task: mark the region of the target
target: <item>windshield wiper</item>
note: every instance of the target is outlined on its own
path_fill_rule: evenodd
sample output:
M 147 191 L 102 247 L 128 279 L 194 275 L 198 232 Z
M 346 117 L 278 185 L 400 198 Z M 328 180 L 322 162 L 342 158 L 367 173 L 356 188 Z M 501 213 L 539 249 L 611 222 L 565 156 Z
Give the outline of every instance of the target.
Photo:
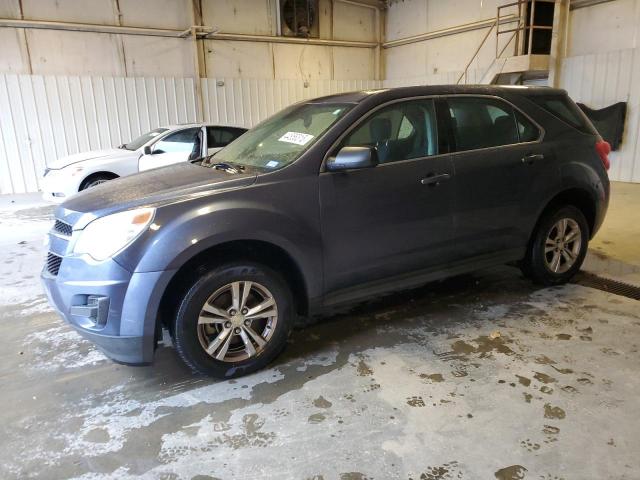
M 219 169 L 232 170 L 237 173 L 238 170 L 242 171 L 246 169 L 245 165 L 235 163 L 223 162 L 217 162 L 213 163 L 214 157 L 218 152 L 214 153 L 205 157 L 200 157 L 199 159 L 193 160 L 194 163 L 200 161 L 201 166 L 210 168 Z
M 239 173 L 239 171 L 241 171 L 245 170 L 245 166 L 243 165 L 237 165 L 224 162 L 220 162 L 216 163 L 207 165 L 211 168 L 216 169 L 220 169 L 233 173 Z

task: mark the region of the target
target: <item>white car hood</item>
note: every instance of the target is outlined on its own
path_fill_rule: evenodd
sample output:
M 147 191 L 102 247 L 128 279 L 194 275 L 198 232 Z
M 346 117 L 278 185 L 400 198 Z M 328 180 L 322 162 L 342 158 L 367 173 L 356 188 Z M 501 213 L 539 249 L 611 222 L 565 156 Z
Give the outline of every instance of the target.
M 128 157 L 131 158 L 138 158 L 140 154 L 138 152 L 125 149 L 110 148 L 110 149 L 88 151 L 64 157 L 59 159 L 48 166 L 49 169 L 56 170 L 63 168 L 76 163 L 92 160 L 100 160 L 100 163 L 112 160 L 121 160 Z

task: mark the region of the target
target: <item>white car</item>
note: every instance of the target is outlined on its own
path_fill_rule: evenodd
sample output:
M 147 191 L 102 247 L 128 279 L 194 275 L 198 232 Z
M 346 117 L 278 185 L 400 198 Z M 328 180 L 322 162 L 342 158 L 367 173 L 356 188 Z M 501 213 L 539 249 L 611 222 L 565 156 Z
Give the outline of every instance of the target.
M 48 201 L 59 203 L 78 192 L 109 180 L 147 170 L 214 154 L 229 143 L 247 131 L 245 128 L 203 124 L 183 124 L 158 128 L 147 133 L 128 143 L 116 148 L 85 152 L 61 158 L 49 166 L 45 171 L 43 181 L 43 198 Z

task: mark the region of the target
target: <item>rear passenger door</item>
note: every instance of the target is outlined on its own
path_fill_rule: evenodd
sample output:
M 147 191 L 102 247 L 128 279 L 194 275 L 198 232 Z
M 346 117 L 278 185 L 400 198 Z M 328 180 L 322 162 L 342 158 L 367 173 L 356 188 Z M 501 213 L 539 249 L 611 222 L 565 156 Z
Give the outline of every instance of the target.
M 449 96 L 446 101 L 449 126 L 449 138 L 456 177 L 455 187 L 456 205 L 454 214 L 456 227 L 455 233 L 457 250 L 460 260 L 481 255 L 503 254 L 511 257 L 525 248 L 528 240 L 531 213 L 526 208 L 541 193 L 533 190 L 536 178 L 549 160 L 539 140 L 543 133 L 529 118 L 506 101 L 496 97 L 470 96 Z

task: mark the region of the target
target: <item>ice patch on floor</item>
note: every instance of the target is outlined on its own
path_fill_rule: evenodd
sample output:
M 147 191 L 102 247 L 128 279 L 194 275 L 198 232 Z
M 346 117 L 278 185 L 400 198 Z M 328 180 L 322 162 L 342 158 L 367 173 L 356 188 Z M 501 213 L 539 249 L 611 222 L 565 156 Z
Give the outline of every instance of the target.
M 296 368 L 297 371 L 302 372 L 306 371 L 310 366 L 329 366 L 335 363 L 337 359 L 338 351 L 337 349 L 333 349 L 314 354 L 314 355 L 304 359 L 303 363 Z
M 19 305 L 23 307 L 18 314 L 27 316 L 43 314 L 48 313 L 54 313 L 54 310 L 49 303 L 45 295 L 40 295 Z
M 48 214 L 33 216 L 21 216 L 21 212 L 9 212 L 0 210 L 0 250 L 3 254 L 0 258 L 0 282 L 3 286 L 0 290 L 0 306 L 4 305 L 11 306 L 22 303 L 27 299 L 31 299 L 43 295 L 43 289 L 39 277 L 45 261 L 45 251 L 44 238 L 51 227 L 52 221 Z
M 68 326 L 63 325 L 35 332 L 27 336 L 23 344 L 24 349 L 30 352 L 30 356 L 38 360 L 27 364 L 29 368 L 45 371 L 52 371 L 62 369 L 75 369 L 97 364 L 108 360 L 103 354 Z
M 499 320 L 505 317 L 509 313 L 510 307 L 507 305 L 498 304 L 489 306 L 480 311 L 475 312 L 477 317 L 484 320 Z
M 59 454 L 61 458 L 67 455 L 78 454 L 85 456 L 98 456 L 122 449 L 129 433 L 148 426 L 171 413 L 171 409 L 187 408 L 202 403 L 214 405 L 233 399 L 251 400 L 254 388 L 265 383 L 276 383 L 285 377 L 278 369 L 268 369 L 231 383 L 227 381 L 215 383 L 176 394 L 154 401 L 142 401 L 130 398 L 121 391 L 113 392 L 106 403 L 84 410 L 82 414 L 83 424 L 73 435 L 64 435 L 63 439 L 68 446 Z M 108 439 L 100 444 L 86 439 L 87 435 L 95 429 L 105 430 Z M 74 414 L 69 414 L 69 421 L 78 417 Z

